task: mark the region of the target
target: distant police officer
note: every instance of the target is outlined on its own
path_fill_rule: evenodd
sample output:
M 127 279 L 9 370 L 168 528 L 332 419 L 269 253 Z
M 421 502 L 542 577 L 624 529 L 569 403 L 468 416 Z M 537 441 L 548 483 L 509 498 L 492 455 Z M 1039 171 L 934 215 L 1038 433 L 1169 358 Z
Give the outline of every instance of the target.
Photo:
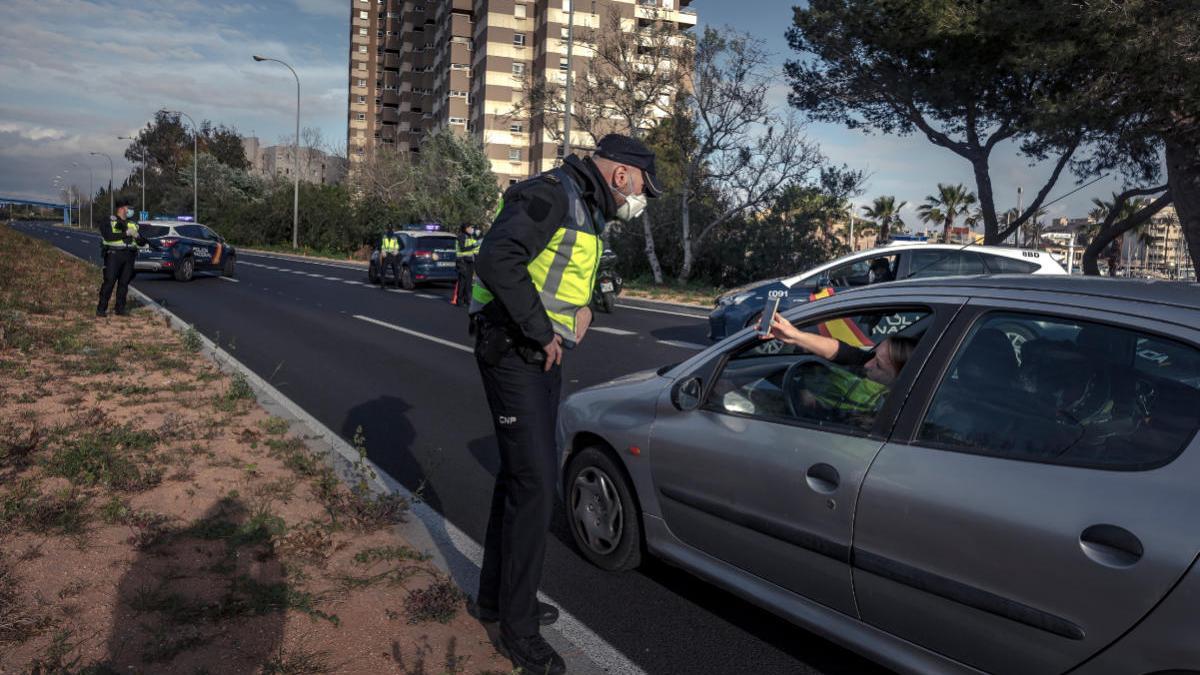
M 610 219 L 631 220 L 643 211 L 649 198 L 662 194 L 655 173 L 654 154 L 638 141 L 621 135 L 604 136 L 591 159 L 568 156 L 563 166 L 511 187 L 504 196 L 504 206 L 483 241 L 477 260 L 470 312 L 476 339 L 475 351 L 498 440 L 500 463 L 489 516 L 479 590 L 472 611 L 480 620 L 500 622 L 500 646 L 524 673 L 565 673 L 565 662 L 539 634 L 539 623 L 546 625 L 557 619 L 557 610 L 536 600 L 556 488 L 558 460 L 555 439 L 556 416 L 560 398 L 562 350 L 574 348 L 584 336 L 592 318 L 588 307 L 602 247 L 601 232 Z
M 400 263 L 399 259 L 400 247 L 399 237 L 395 232 L 393 226 L 389 225 L 381 241 L 380 268 L 380 289 L 386 288 L 386 279 L 387 271 L 390 267 L 393 273 L 396 287 L 400 287 Z
M 460 232 L 456 247 L 456 260 L 457 276 L 453 304 L 460 306 L 468 305 L 470 301 L 470 292 L 474 271 L 475 259 L 480 247 L 477 227 L 470 225 L 465 225 Z
M 116 203 L 117 214 L 101 225 L 101 230 L 103 265 L 103 281 L 100 288 L 96 316 L 105 318 L 114 286 L 116 287 L 116 302 L 115 311 L 117 315 L 123 316 L 129 314 L 126 307 L 128 286 L 134 274 L 134 265 L 139 244 L 148 244 L 147 240 L 139 233 L 135 212 L 127 201 L 121 200 Z

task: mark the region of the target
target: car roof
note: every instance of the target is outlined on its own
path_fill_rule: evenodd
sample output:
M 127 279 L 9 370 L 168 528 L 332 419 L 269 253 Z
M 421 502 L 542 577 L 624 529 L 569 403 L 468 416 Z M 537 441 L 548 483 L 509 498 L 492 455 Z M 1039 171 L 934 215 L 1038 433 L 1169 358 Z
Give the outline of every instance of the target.
M 1080 296 L 1081 307 L 1093 304 L 1095 298 L 1172 306 L 1200 311 L 1200 283 L 1146 279 L 1131 279 L 1093 276 L 1001 274 L 929 278 L 900 280 L 877 286 L 866 286 L 837 293 L 843 295 L 860 290 L 876 289 L 897 292 L 933 287 L 942 290 L 962 289 L 966 292 L 972 290 L 1007 290 L 1017 292 L 1046 292 Z
M 418 238 L 431 237 L 448 237 L 455 238 L 456 235 L 452 233 L 443 231 L 398 231 L 399 234 L 404 234 Z
M 902 242 L 848 254 L 779 280 L 784 284 L 790 287 L 803 278 L 855 259 L 865 259 L 895 255 L 900 252 L 916 250 L 925 251 L 955 251 L 959 250 L 980 252 L 1003 257 L 1022 260 L 1026 259 L 1026 253 L 1035 252 L 1061 267 L 1060 263 L 1047 253 L 1033 249 L 1026 249 L 1004 246 L 966 244 L 933 244 L 922 242 Z
M 196 225 L 204 226 L 204 223 L 197 223 L 189 221 L 165 220 L 148 220 L 144 221 L 139 221 L 139 225 L 175 226 Z

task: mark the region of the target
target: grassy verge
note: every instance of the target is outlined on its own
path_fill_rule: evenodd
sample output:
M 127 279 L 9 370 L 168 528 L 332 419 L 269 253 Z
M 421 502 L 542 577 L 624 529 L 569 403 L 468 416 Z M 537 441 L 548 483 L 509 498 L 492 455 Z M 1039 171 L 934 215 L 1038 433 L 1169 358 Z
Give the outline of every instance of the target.
M 287 254 L 345 262 L 366 262 L 369 255 L 369 249 L 365 247 L 352 252 L 313 248 L 305 246 L 294 248 L 289 245 L 269 244 L 250 245 L 243 248 Z
M 680 284 L 674 281 L 668 281 L 661 285 L 655 285 L 651 279 L 637 278 L 638 279 L 625 280 L 622 295 L 629 297 L 665 302 L 669 302 L 701 306 L 707 309 L 712 308 L 716 297 L 727 289 L 694 283 Z
M 91 318 L 99 272 L 43 243 L 0 225 L 0 672 L 68 673 L 181 672 L 319 673 L 324 672 L 478 673 L 508 671 L 507 663 L 494 652 L 482 627 L 463 613 L 463 593 L 397 535 L 393 526 L 407 518 L 408 504 L 396 495 L 376 495 L 366 488 L 371 471 L 363 459 L 347 484 L 298 437 L 288 435 L 289 423 L 265 414 L 244 378 L 227 376 L 196 354 L 197 335 L 175 333 L 155 314 L 138 308 L 129 318 Z

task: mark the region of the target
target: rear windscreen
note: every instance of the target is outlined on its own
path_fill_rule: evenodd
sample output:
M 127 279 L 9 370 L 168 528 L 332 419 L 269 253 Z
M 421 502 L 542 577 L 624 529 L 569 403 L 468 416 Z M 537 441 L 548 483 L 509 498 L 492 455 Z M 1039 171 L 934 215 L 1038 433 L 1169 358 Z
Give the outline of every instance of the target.
M 170 228 L 166 226 L 145 224 L 139 226 L 138 230 L 144 237 L 153 238 L 165 236 L 170 233 Z
M 418 240 L 417 245 L 419 248 L 436 250 L 454 250 L 458 241 L 452 237 L 425 237 Z

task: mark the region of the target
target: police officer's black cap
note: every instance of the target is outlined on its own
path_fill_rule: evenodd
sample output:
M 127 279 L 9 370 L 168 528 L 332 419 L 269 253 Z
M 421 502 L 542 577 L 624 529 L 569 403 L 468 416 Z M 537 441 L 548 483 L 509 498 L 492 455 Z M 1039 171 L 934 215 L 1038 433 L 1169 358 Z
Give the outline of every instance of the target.
M 650 197 L 655 198 L 659 197 L 663 192 L 660 182 L 656 175 L 655 160 L 655 154 L 640 141 L 631 137 L 618 134 L 609 134 L 600 139 L 594 155 L 619 163 L 640 168 L 643 173 L 645 186 L 644 193 Z
M 122 198 L 115 201 L 115 208 L 117 209 L 131 207 L 132 205 L 131 201 L 127 199 Z

